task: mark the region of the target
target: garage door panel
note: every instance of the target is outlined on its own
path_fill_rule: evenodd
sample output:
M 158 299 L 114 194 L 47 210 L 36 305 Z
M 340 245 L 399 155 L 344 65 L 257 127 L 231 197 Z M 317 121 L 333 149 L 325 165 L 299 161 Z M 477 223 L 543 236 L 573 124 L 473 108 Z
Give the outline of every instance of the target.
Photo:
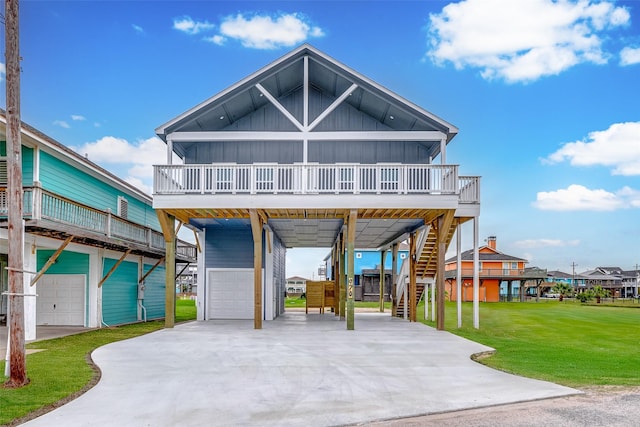
M 210 269 L 208 272 L 208 319 L 253 319 L 253 269 Z
M 38 325 L 56 325 L 83 326 L 85 322 L 85 284 L 86 280 L 85 275 L 43 275 L 38 282 L 37 293 L 37 309 L 36 320 Z

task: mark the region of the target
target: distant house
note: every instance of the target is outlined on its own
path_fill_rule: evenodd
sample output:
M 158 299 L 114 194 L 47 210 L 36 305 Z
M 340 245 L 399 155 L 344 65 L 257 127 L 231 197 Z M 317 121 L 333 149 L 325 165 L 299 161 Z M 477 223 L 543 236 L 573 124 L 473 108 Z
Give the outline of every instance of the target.
M 306 283 L 308 279 L 298 276 L 294 276 L 286 279 L 286 291 L 288 296 L 299 296 L 306 293 Z
M 623 285 L 623 270 L 618 267 L 597 267 L 594 269 L 582 272 L 579 274 L 585 278 L 585 284 L 587 288 L 592 288 L 595 286 L 600 286 L 611 293 L 612 296 L 617 297 L 621 296 L 621 293 Z
M 354 296 L 355 301 L 379 301 L 381 252 L 373 249 L 365 249 L 357 248 L 355 251 L 354 274 L 355 289 Z M 392 254 L 387 250 L 384 263 L 385 273 L 385 290 L 384 288 L 385 301 L 390 301 L 391 296 L 392 278 Z M 408 257 L 409 249 L 407 243 L 400 243 L 398 251 L 397 269 L 396 273 L 400 272 L 403 261 Z M 331 253 L 325 259 L 328 277 L 332 277 L 332 264 Z
M 24 288 L 25 292 L 37 297 L 25 297 L 25 339 L 35 339 L 36 325 L 68 325 L 94 327 L 127 323 L 165 317 L 165 243 L 150 196 L 100 167 L 88 159 L 23 122 L 21 128 L 23 188 L 24 246 L 24 272 Z M 3 293 L 8 290 L 8 229 L 6 114 L 0 109 L 0 288 Z M 176 261 L 185 264 L 195 261 L 195 246 L 179 240 Z M 7 316 L 7 295 L 0 298 L 0 315 Z
M 487 241 L 487 245 L 479 248 L 479 262 L 480 300 L 486 302 L 499 302 L 501 297 L 509 301 L 523 289 L 521 282 L 530 281 L 537 283 L 543 282 L 547 274 L 546 270 L 536 269 L 524 269 L 528 261 L 522 258 L 500 252 L 496 246 L 496 236 L 490 236 Z M 462 301 L 471 301 L 473 297 L 473 251 L 469 250 L 461 253 L 461 267 Z M 457 257 L 451 257 L 445 261 L 445 268 L 446 290 L 450 300 L 457 300 Z
M 567 273 L 557 270 L 553 271 L 548 271 L 545 285 L 541 290 L 543 294 L 550 292 L 555 285 L 559 283 L 564 283 L 568 285 L 575 290 L 579 292 L 583 291 L 586 287 L 586 278 L 579 274 Z
M 622 297 L 629 298 L 636 298 L 640 296 L 639 290 L 640 284 L 640 270 L 636 269 L 637 270 L 622 271 Z

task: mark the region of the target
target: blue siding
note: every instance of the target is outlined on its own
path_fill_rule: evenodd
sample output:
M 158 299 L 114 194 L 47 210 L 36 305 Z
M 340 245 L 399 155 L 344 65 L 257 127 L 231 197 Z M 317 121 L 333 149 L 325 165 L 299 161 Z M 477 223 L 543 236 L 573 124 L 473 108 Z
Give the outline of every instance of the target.
M 206 228 L 205 257 L 206 263 L 205 268 L 253 268 L 253 239 L 249 221 L 245 220 L 230 220 L 225 222 L 224 226 L 210 226 Z
M 142 225 L 149 225 L 155 229 L 159 230 L 159 226 L 156 213 L 150 205 L 129 195 L 106 183 L 68 164 L 46 152 L 41 152 L 40 159 L 40 181 L 44 189 L 99 210 L 110 209 L 116 215 L 118 211 L 118 195 L 128 200 L 128 219 Z
M 143 303 L 147 311 L 147 319 L 165 318 L 165 290 L 166 286 L 165 279 L 165 267 L 159 265 L 145 280 L 145 284 L 144 299 Z M 144 264 L 144 275 L 148 272 L 153 265 Z
M 274 238 L 272 244 L 272 249 L 274 256 L 274 282 L 276 285 L 276 299 L 277 313 L 280 314 L 284 312 L 284 297 L 286 285 L 286 248 L 278 236 L 274 234 Z
M 23 186 L 33 186 L 33 181 L 34 149 L 29 147 L 22 146 L 22 166 L 23 182 Z M 6 156 L 6 150 L 7 148 L 6 141 L 0 141 L 0 156 Z
M 355 255 L 356 257 L 354 265 L 354 274 L 358 275 L 362 274 L 362 269 L 374 269 L 379 267 L 381 257 L 380 252 L 373 251 L 355 250 Z M 403 260 L 401 253 L 404 257 L 408 256 L 408 251 L 398 251 L 398 258 L 397 263 L 398 273 L 400 271 Z M 385 269 L 392 269 L 392 255 L 390 251 L 386 253 L 385 262 Z M 357 258 L 358 254 L 362 254 L 361 258 Z
M 138 263 L 123 261 L 109 278 L 102 286 L 102 303 L 103 321 L 109 326 L 137 321 L 137 295 Z M 106 258 L 104 260 L 103 275 L 105 275 L 118 260 Z
M 47 270 L 46 274 L 80 274 L 89 275 L 89 255 L 85 254 L 68 251 L 63 251 L 52 266 Z M 54 253 L 54 250 L 38 250 L 36 255 L 37 259 L 37 270 L 39 271 Z

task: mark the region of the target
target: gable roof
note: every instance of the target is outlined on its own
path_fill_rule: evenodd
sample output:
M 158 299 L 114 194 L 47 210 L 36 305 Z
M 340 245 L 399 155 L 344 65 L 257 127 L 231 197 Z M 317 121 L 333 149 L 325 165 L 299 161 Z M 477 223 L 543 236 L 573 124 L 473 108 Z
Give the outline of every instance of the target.
M 171 132 L 212 132 L 226 130 L 233 130 L 233 124 L 257 111 L 270 105 L 267 93 L 279 100 L 301 90 L 305 81 L 304 63 L 303 58 L 308 57 L 308 76 L 309 86 L 320 93 L 329 103 L 341 97 L 346 96 L 343 102 L 378 121 L 381 129 L 390 130 L 423 131 L 439 131 L 445 134 L 448 142 L 457 134 L 458 128 L 394 93 L 370 79 L 332 58 L 308 44 L 304 44 L 217 94 L 155 129 L 157 135 L 165 141 Z M 302 123 L 302 108 L 290 108 L 289 112 Z M 439 143 L 433 146 L 434 157 L 440 151 Z M 310 124 L 316 117 L 308 117 Z M 180 150 L 179 146 L 174 146 L 175 152 Z M 291 124 L 291 131 L 298 130 Z M 320 125 L 315 130 L 322 130 Z
M 499 251 L 488 246 L 484 246 L 479 249 L 479 260 L 482 261 L 507 262 L 529 262 L 525 259 L 521 258 L 510 255 L 505 254 Z M 473 249 L 461 252 L 461 261 L 473 261 Z M 457 258 L 456 256 L 452 256 L 444 262 L 447 263 L 456 262 Z M 487 249 L 491 250 L 487 252 L 481 252 Z

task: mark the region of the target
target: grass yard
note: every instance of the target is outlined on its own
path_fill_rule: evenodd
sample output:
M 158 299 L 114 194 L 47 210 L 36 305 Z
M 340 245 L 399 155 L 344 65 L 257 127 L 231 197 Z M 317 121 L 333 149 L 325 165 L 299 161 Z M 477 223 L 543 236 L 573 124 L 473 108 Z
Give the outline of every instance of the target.
M 287 297 L 285 300 L 285 308 L 294 308 L 299 307 L 304 308 L 306 305 L 306 300 L 302 298 L 296 297 Z M 366 302 L 356 301 L 354 304 L 356 308 L 379 308 L 379 302 Z M 391 302 L 385 302 L 384 306 L 386 310 L 391 310 Z
M 584 305 L 574 302 L 545 301 L 538 303 L 489 303 L 480 305 L 480 330 L 473 329 L 472 303 L 463 303 L 463 328 L 457 329 L 456 303 L 446 303 L 445 328 L 450 332 L 492 347 L 497 350 L 496 354 L 480 361 L 489 366 L 516 374 L 576 387 L 591 385 L 640 385 L 640 312 L 637 308 L 611 307 Z M 434 327 L 434 322 L 424 322 L 424 309 L 422 303 L 418 311 L 419 320 Z
M 135 337 L 164 328 L 164 321 L 153 321 L 116 327 L 99 329 L 71 336 L 27 344 L 27 349 L 47 349 L 44 351 L 27 355 L 27 374 L 30 379 L 30 385 L 19 389 L 7 389 L 0 386 L 0 400 L 1 404 L 0 425 L 6 424 L 31 412 L 39 410 L 80 391 L 98 377 L 87 361 L 87 355 L 100 346 L 113 342 Z M 195 300 L 177 300 L 176 305 L 176 321 L 194 320 L 196 316 Z M 4 354 L 0 364 L 0 372 L 4 374 Z

